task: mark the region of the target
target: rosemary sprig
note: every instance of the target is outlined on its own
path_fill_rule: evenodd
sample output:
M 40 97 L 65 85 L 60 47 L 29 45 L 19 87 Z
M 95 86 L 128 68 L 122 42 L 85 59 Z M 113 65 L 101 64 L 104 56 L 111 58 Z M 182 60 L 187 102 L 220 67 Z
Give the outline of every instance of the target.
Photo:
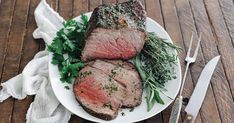
M 162 89 L 166 90 L 164 87 L 166 82 L 168 81 L 176 78 L 174 71 L 173 64 L 175 64 L 177 60 L 177 55 L 171 53 L 170 51 L 175 49 L 179 49 L 178 47 L 170 43 L 164 41 L 164 39 L 160 38 L 154 33 L 148 33 L 147 39 L 143 49 L 141 53 L 137 56 L 134 58 L 134 62 L 137 69 L 144 83 L 144 88 L 146 91 L 146 97 L 148 109 L 148 111 L 150 111 L 155 103 L 156 102 L 162 104 L 164 104 L 164 102 L 161 98 L 159 93 Z

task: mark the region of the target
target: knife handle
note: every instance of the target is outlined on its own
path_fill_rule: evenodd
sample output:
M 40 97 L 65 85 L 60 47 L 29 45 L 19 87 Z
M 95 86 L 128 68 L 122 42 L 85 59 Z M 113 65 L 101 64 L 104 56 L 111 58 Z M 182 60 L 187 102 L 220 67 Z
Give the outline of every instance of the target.
M 188 114 L 187 114 L 183 122 L 184 123 L 193 123 L 194 122 L 193 117 L 192 115 Z
M 172 108 L 172 110 L 170 116 L 169 123 L 178 123 L 179 118 L 182 105 L 182 101 L 183 97 L 182 96 L 178 96 L 180 97 L 177 97 Z

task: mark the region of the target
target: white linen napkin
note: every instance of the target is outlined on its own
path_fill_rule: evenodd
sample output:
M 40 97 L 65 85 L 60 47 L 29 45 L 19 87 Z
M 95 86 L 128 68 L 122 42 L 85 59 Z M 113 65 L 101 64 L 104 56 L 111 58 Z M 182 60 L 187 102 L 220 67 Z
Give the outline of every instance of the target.
M 35 99 L 31 104 L 27 112 L 26 117 L 26 122 L 29 123 L 67 123 L 70 118 L 71 113 L 61 105 L 55 96 L 52 89 L 49 78 L 48 67 L 48 52 L 45 48 L 45 50 L 37 53 L 31 61 L 27 64 L 22 73 L 5 82 L 1 84 L 2 88 L 0 91 L 0 102 L 5 100 L 11 96 L 19 100 L 24 99 L 28 95 L 35 95 Z M 56 32 L 62 27 L 62 23 L 64 19 L 56 13 L 53 9 L 49 7 L 45 0 L 41 0 L 40 4 L 37 7 L 34 14 L 35 18 L 38 28 L 34 31 L 33 36 L 35 39 L 42 38 L 46 44 L 50 44 L 53 39 L 56 35 Z

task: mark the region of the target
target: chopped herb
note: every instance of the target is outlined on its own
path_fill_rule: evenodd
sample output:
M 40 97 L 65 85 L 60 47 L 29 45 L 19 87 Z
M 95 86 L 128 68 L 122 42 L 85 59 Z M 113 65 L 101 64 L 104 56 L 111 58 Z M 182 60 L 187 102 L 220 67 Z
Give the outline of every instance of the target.
M 110 75 L 109 77 L 109 81 L 111 82 L 112 81 L 112 77 Z
M 77 76 L 81 78 L 85 77 L 92 74 L 92 72 L 90 71 L 87 71 L 83 72 L 79 72 Z
M 111 102 L 106 102 L 108 103 L 103 104 L 103 107 L 106 107 L 112 110 L 113 110 L 113 108 L 111 104 Z
M 112 68 L 111 73 L 114 75 L 117 73 L 114 68 L 113 70 Z
M 123 112 L 120 113 L 122 114 L 120 115 L 125 116 L 125 113 Z
M 122 69 L 119 69 L 119 66 L 117 66 L 111 70 L 111 75 L 109 75 L 110 78 L 114 78 L 117 74 L 117 71 Z
M 118 87 L 116 85 L 116 83 L 115 85 L 112 81 L 111 83 L 105 84 L 103 88 L 107 90 L 109 95 L 111 95 L 114 91 L 118 91 Z
M 81 52 L 84 46 L 85 42 L 84 37 L 85 39 L 85 34 L 84 34 L 87 28 L 88 22 L 88 17 L 85 15 L 81 15 L 81 22 L 78 22 L 74 20 L 69 20 L 64 22 L 63 24 L 63 28 L 61 29 L 57 32 L 57 36 L 53 39 L 53 42 L 49 45 L 48 46 L 48 51 L 53 53 L 52 64 L 57 65 L 60 73 L 61 78 L 60 79 L 62 82 L 71 83 L 78 74 L 79 70 L 84 67 L 84 63 L 80 60 Z
M 68 86 L 64 86 L 65 89 L 69 90 L 71 88 Z
M 118 61 L 117 66 L 122 67 L 124 66 L 124 64 L 119 62 Z
M 118 4 L 120 5 L 109 4 L 104 7 L 100 8 L 96 18 L 95 19 L 96 22 L 98 27 L 111 28 L 117 29 L 129 27 L 129 28 L 133 28 L 132 27 L 142 31 L 145 31 L 145 18 L 142 16 L 137 16 L 136 13 L 140 10 L 134 9 L 129 9 L 130 7 L 134 8 L 134 4 L 133 1 L 128 1 L 131 2 L 129 6 Z
M 178 47 L 170 43 L 164 41 L 164 39 L 160 38 L 154 33 L 148 33 L 148 37 L 141 53 L 134 58 L 134 63 L 144 83 L 144 87 L 146 91 L 146 97 L 148 109 L 149 112 L 151 110 L 155 102 L 162 104 L 164 104 L 164 103 L 160 96 L 159 91 L 161 89 L 165 89 L 164 87 L 166 82 L 170 80 L 175 79 L 173 66 L 177 61 L 177 56 L 168 52 L 169 50 L 173 50 L 178 49 Z
M 133 112 L 134 110 L 134 108 L 131 108 L 129 111 L 129 112 Z

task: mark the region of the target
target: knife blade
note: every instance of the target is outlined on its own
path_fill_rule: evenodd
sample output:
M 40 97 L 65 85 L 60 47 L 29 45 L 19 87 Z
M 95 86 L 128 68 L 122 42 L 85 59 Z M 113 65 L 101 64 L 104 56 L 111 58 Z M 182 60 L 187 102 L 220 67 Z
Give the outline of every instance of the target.
M 202 71 L 198 80 L 195 88 L 190 99 L 188 104 L 185 109 L 185 111 L 187 114 L 185 118 L 185 119 L 184 123 L 194 123 L 194 122 L 199 111 L 206 94 L 211 78 L 215 69 L 220 58 L 220 56 L 217 56 L 215 57 L 209 61 Z

